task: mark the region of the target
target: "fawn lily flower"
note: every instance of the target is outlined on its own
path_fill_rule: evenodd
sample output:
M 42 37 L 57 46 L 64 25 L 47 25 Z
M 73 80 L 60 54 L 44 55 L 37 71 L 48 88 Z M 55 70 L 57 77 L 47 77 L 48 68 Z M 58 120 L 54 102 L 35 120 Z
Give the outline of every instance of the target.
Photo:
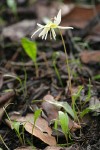
M 50 38 L 51 40 L 53 36 L 54 41 L 56 38 L 56 34 L 54 29 L 58 29 L 56 28 L 61 29 L 73 29 L 73 27 L 67 27 L 59 26 L 59 25 L 61 22 L 61 11 L 60 9 L 56 17 L 54 17 L 53 21 L 49 21 L 46 25 L 42 25 L 38 23 L 37 24 L 39 28 L 39 29 L 34 32 L 31 37 L 32 38 L 35 34 L 41 30 L 42 30 L 39 35 L 39 37 L 43 37 L 41 38 L 46 40 L 47 38 L 48 32 L 50 32 Z

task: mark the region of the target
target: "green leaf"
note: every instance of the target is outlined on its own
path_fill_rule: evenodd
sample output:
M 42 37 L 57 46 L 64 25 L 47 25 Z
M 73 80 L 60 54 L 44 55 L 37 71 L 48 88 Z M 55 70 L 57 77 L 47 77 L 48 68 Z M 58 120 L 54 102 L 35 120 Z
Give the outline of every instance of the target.
M 75 118 L 74 113 L 70 105 L 66 102 L 59 102 L 54 100 L 50 101 L 52 100 L 44 100 L 46 101 L 58 107 L 58 108 L 62 108 L 74 118 L 74 116 Z
M 80 114 L 80 117 L 83 118 L 83 116 L 89 113 L 90 112 L 89 108 L 84 109 Z
M 80 94 L 83 88 L 83 86 L 79 86 L 78 92 L 72 95 L 72 99 L 73 99 L 75 105 L 75 101 L 80 97 Z
M 5 74 L 2 76 L 6 77 L 10 77 L 15 79 L 18 80 L 22 88 L 23 85 L 21 79 L 17 76 L 10 74 Z
M 100 78 L 100 74 L 96 75 L 92 78 L 95 80 L 99 80 Z
M 83 110 L 80 114 L 80 116 L 81 118 L 88 113 L 92 111 L 94 111 L 98 109 L 100 109 L 100 104 L 97 104 L 93 105 Z
M 34 116 L 34 125 L 36 121 L 41 114 L 42 110 L 40 109 L 39 109 L 35 111 Z
M 20 123 L 20 122 L 13 121 L 12 124 L 13 129 L 19 134 L 19 128 L 21 124 Z
M 21 41 L 21 43 L 24 49 L 28 56 L 32 59 L 35 64 L 36 61 L 37 51 L 37 47 L 36 42 L 33 42 L 27 39 L 28 38 L 23 38 Z
M 68 133 L 69 127 L 68 129 L 69 119 L 67 113 L 65 113 L 61 111 L 59 111 L 59 120 L 63 133 L 66 134 Z

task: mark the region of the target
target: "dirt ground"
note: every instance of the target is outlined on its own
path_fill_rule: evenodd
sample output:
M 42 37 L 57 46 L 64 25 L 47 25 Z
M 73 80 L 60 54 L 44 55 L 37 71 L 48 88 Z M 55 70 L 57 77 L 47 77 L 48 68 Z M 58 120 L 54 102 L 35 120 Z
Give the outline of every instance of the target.
M 10 0 L 6 1 L 1 0 L 0 5 L 1 10 L 0 13 L 0 82 L 0 150 L 52 150 L 100 150 L 100 5 L 98 0 L 92 3 L 87 2 L 75 3 L 75 1 L 66 0 L 64 3 L 58 1 L 40 0 L 33 1 L 31 0 L 17 0 L 12 4 Z M 71 83 L 71 90 L 70 86 L 68 70 L 68 65 L 66 68 L 66 56 L 60 34 L 56 30 L 56 40 L 49 38 L 49 34 L 46 40 L 42 39 L 36 34 L 31 38 L 32 34 L 37 30 L 37 23 L 44 24 L 45 18 L 53 18 L 61 8 L 62 18 L 61 26 L 70 26 L 74 28 L 71 30 L 61 30 L 67 51 L 69 63 Z M 75 95 L 80 88 L 80 92 L 75 101 L 75 108 L 77 112 L 78 120 L 73 118 L 68 108 L 69 125 L 68 125 L 70 133 L 67 137 L 67 142 L 60 126 L 56 132 L 54 128 L 54 120 L 58 118 L 59 110 L 65 113 L 64 106 L 66 103 L 70 107 L 72 107 L 72 95 Z M 27 48 L 34 52 L 34 44 L 36 47 L 36 60 L 37 66 L 27 54 L 23 45 L 22 38 L 28 42 Z M 33 129 L 35 117 L 35 111 L 40 109 L 40 114 Z M 62 102 L 64 104 L 58 109 L 53 103 L 58 103 Z M 14 126 L 11 125 L 12 121 Z M 82 114 L 83 110 L 85 114 Z

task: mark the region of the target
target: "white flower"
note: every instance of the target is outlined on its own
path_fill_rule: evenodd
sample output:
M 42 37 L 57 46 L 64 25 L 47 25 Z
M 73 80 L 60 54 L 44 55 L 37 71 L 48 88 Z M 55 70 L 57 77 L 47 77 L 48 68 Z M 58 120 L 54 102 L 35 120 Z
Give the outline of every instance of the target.
M 53 36 L 54 41 L 56 38 L 56 34 L 54 29 L 58 28 L 59 29 L 73 29 L 73 27 L 67 27 L 59 26 L 59 25 L 61 22 L 61 11 L 60 9 L 58 13 L 56 18 L 55 16 L 53 20 L 55 21 L 49 21 L 46 25 L 42 25 L 38 23 L 37 24 L 39 27 L 39 29 L 34 32 L 31 37 L 32 38 L 38 31 L 42 30 L 39 35 L 40 38 L 42 35 L 42 39 L 45 39 L 46 41 L 49 30 L 50 32 L 50 38 L 51 40 Z

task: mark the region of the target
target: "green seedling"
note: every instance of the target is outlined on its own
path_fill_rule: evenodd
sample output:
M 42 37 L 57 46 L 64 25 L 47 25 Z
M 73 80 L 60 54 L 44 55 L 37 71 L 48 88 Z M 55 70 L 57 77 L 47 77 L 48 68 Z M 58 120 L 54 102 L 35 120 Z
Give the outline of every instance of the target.
M 58 107 L 59 109 L 63 108 L 64 110 L 67 113 L 70 115 L 71 115 L 72 118 L 74 118 L 75 116 L 74 116 L 74 113 L 73 110 L 71 107 L 67 102 L 58 102 L 58 101 L 52 100 L 51 102 L 50 100 L 47 100 L 47 102 L 48 102 L 56 106 L 56 107 Z M 46 101 L 46 100 L 45 100 Z
M 42 110 L 41 109 L 37 109 L 34 113 L 34 126 L 36 122 L 36 120 L 40 117 Z
M 73 37 L 72 39 L 73 43 L 78 45 L 82 47 L 82 49 L 86 49 L 85 48 L 89 49 L 90 47 L 89 48 L 89 43 L 86 41 L 83 42 L 81 38 L 79 37 Z M 81 41 L 82 41 L 82 42 L 81 43 Z
M 29 145 L 30 145 L 32 150 L 37 150 L 37 148 L 32 144 L 34 143 L 29 140 L 31 139 L 26 139 L 26 141 L 28 144 Z
M 21 88 L 19 89 L 15 89 L 16 92 L 20 92 L 22 89 L 24 95 L 24 89 L 22 81 L 18 76 L 13 75 L 9 74 L 2 75 L 5 77 L 10 77 L 15 79 L 19 81 Z M 4 90 L 7 92 L 12 91 L 12 89 L 8 89 L 10 90 Z
M 17 76 L 10 74 L 5 74 L 2 76 L 6 77 L 10 77 L 15 79 L 19 81 L 21 87 L 23 87 L 23 85 L 21 79 Z
M 54 52 L 53 55 L 52 60 L 53 58 L 53 66 L 59 81 L 60 84 L 63 88 L 63 85 L 60 75 L 59 71 L 56 64 L 57 64 L 57 59 L 60 55 L 59 52 Z
M 33 135 L 34 126 L 35 128 L 36 120 L 40 117 L 42 110 L 41 109 L 37 109 L 34 113 L 33 118 L 34 116 L 34 124 L 32 129 L 32 133 Z
M 15 121 L 10 121 L 13 123 L 11 123 L 13 131 L 14 130 L 15 130 L 17 137 L 18 137 L 21 144 L 24 145 L 25 141 L 24 143 L 25 139 L 23 142 L 23 138 L 21 136 L 20 129 L 19 131 L 21 124 L 22 123 Z M 22 134 L 24 135 L 24 130 Z M 24 137 L 24 136 L 23 135 L 23 137 Z
M 36 61 L 37 55 L 37 46 L 36 42 L 33 42 L 27 39 L 28 38 L 23 38 L 21 41 L 21 43 L 26 53 L 32 60 L 34 62 L 36 74 L 37 78 L 39 76 L 38 73 L 38 66 Z
M 68 137 L 69 129 L 68 125 L 69 123 L 69 119 L 67 113 L 65 113 L 61 111 L 59 111 L 59 122 L 61 126 L 61 128 L 65 136 L 67 143 L 68 145 Z
M 24 70 L 25 74 L 24 78 L 24 82 L 22 82 L 21 78 L 15 75 L 9 74 L 4 74 L 3 77 L 8 77 L 13 78 L 19 81 L 20 85 L 21 88 L 17 89 L 14 90 L 17 92 L 23 91 L 24 99 L 26 97 L 27 93 L 26 83 L 27 79 L 27 74 L 25 68 Z M 5 90 L 7 92 L 12 91 L 12 89 L 7 90 L 9 89 Z
M 100 109 L 100 104 L 96 104 L 94 105 L 93 105 L 85 109 L 80 113 L 80 117 L 82 118 L 87 114 L 92 111 L 99 109 Z
M 18 137 L 21 144 L 24 145 L 25 144 L 24 135 L 24 130 L 22 130 L 23 132 L 22 133 L 23 137 L 22 139 L 21 134 L 19 130 L 21 125 L 21 123 L 16 121 L 12 121 L 6 111 L 5 107 L 3 107 L 4 110 L 7 117 L 10 122 L 11 126 L 12 129 L 16 131 L 15 132 L 17 136 Z M 6 107 L 7 109 L 7 106 Z M 24 129 L 24 128 L 23 127 L 23 129 Z
M 83 86 L 79 86 L 78 92 L 72 95 L 72 107 L 75 117 L 76 120 L 78 120 L 77 111 L 76 110 L 76 106 L 78 108 L 76 104 L 76 100 L 80 97 L 81 92 L 83 88 Z
M 96 75 L 91 78 L 94 80 L 100 80 L 100 74 Z
M 84 106 L 88 101 L 89 103 L 89 101 L 91 97 L 91 90 L 90 79 L 89 81 L 89 87 L 87 96 L 85 101 L 83 105 Z

